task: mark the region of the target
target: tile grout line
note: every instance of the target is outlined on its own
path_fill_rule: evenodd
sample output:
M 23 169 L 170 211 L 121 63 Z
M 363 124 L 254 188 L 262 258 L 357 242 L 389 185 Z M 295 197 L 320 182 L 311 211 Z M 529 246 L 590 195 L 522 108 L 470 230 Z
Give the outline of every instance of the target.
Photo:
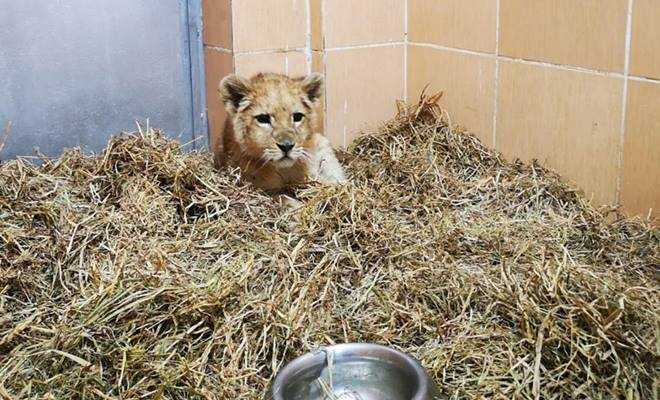
M 625 78 L 626 76 L 622 73 L 607 71 L 601 71 L 577 66 L 558 64 L 548 62 L 529 60 L 505 56 L 495 56 L 494 54 L 481 52 L 477 51 L 457 48 L 428 43 L 414 42 L 410 42 L 410 46 L 415 46 L 424 47 L 447 51 L 466 55 L 479 56 L 485 58 L 493 59 L 497 58 L 502 61 L 512 62 L 525 65 L 531 65 L 556 69 L 566 71 L 585 73 L 608 77 Z M 632 76 L 627 76 L 630 80 L 641 81 L 660 84 L 660 79 L 656 79 L 644 77 Z
M 495 44 L 495 67 L 494 90 L 493 118 L 492 139 L 492 147 L 496 149 L 497 137 L 497 123 L 498 107 L 499 85 L 500 66 L 499 49 L 500 23 L 500 0 L 497 0 L 496 5 L 496 21 Z
M 299 52 L 306 53 L 306 47 L 296 47 L 294 48 L 268 49 L 261 50 L 241 51 L 234 51 L 234 54 L 239 55 L 249 55 L 270 54 L 286 53 L 295 52 Z
M 204 48 L 214 51 L 220 52 L 222 53 L 233 54 L 233 51 L 230 49 L 228 49 L 221 47 L 210 45 L 204 45 Z
M 619 153 L 617 169 L 618 173 L 617 176 L 615 198 L 615 202 L 620 205 L 621 201 L 621 187 L 623 178 L 624 148 L 627 108 L 628 86 L 628 80 L 630 63 L 630 59 L 632 32 L 632 19 L 634 0 L 628 0 L 627 21 L 626 27 L 625 46 L 624 73 L 624 79 L 622 99 L 621 120 L 619 144 Z
M 328 106 L 327 95 L 327 52 L 325 47 L 326 33 L 326 0 L 321 0 L 321 38 L 322 58 L 323 70 L 322 72 L 324 80 L 323 100 L 323 134 L 327 139 L 328 135 L 327 126 L 328 114 L 327 110 Z
M 237 73 L 236 64 L 236 54 L 234 50 L 236 46 L 234 42 L 235 38 L 234 30 L 236 26 L 235 24 L 234 9 L 234 0 L 229 0 L 229 8 L 230 16 L 229 14 L 230 26 L 230 40 L 232 48 L 232 73 L 235 74 Z
M 660 84 L 660 79 L 653 78 L 643 77 L 632 75 L 628 75 L 628 80 L 640 82 L 643 82 L 655 84 Z
M 357 49 L 371 48 L 390 47 L 405 45 L 407 43 L 404 41 L 400 41 L 396 42 L 388 42 L 368 44 L 357 45 L 347 46 L 342 46 L 330 48 L 326 48 L 325 51 L 337 51 Z
M 403 92 L 404 102 L 408 104 L 408 59 L 409 37 L 408 39 L 409 31 L 409 0 L 404 0 L 404 44 L 403 65 Z
M 628 75 L 628 80 L 630 80 L 640 82 L 645 82 L 655 84 L 660 84 L 660 79 L 649 78 L 645 77 L 634 76 Z
M 467 54 L 471 55 L 482 56 L 489 58 L 494 58 L 495 56 L 494 54 L 482 52 L 471 50 L 457 48 L 430 43 L 416 42 L 409 42 L 409 44 L 413 46 L 426 47 L 440 50 L 444 50 L 463 54 Z
M 308 75 L 312 73 L 312 18 L 311 11 L 312 13 L 311 4 L 311 0 L 306 0 L 307 16 L 307 22 L 306 47 L 305 49 L 307 65 L 307 71 Z

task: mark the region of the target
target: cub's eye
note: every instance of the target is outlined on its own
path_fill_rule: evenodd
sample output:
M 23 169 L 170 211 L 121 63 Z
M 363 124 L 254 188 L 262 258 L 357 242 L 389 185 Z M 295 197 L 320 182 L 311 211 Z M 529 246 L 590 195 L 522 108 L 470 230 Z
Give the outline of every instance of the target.
M 271 123 L 271 119 L 270 115 L 266 114 L 258 114 L 260 115 L 256 115 L 255 118 L 257 121 L 258 122 L 262 124 L 269 124 Z
M 297 113 L 293 113 L 293 121 L 296 122 L 300 122 L 304 118 L 304 114 L 303 113 L 295 112 Z

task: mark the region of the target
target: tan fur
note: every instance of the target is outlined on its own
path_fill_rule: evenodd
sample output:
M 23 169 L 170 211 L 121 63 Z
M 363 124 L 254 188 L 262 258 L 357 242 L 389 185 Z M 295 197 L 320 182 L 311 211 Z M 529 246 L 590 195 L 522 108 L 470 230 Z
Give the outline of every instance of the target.
M 239 167 L 243 178 L 264 190 L 278 190 L 294 185 L 317 181 L 328 185 L 345 182 L 345 175 L 328 140 L 314 128 L 319 125 L 318 109 L 322 86 L 322 77 L 316 73 L 304 78 L 291 78 L 283 75 L 267 73 L 257 75 L 248 80 L 235 75 L 225 76 L 220 85 L 220 95 L 229 115 L 222 137 L 222 146 L 215 151 L 218 164 Z M 268 114 L 271 123 L 260 123 L 256 118 Z M 301 121 L 294 122 L 294 113 L 305 114 Z M 294 145 L 287 153 L 281 146 Z

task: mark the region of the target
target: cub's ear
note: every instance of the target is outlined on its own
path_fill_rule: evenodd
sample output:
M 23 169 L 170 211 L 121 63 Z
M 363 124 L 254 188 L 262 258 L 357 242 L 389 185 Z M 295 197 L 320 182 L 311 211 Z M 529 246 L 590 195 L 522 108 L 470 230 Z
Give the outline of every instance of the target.
M 247 80 L 237 75 L 231 74 L 222 79 L 219 88 L 220 97 L 225 106 L 228 111 L 236 111 L 239 107 L 241 103 L 250 92 L 250 85 Z
M 316 102 L 322 93 L 323 86 L 324 80 L 323 75 L 316 73 L 312 73 L 303 79 L 301 84 L 302 90 L 306 93 L 308 97 L 311 102 Z

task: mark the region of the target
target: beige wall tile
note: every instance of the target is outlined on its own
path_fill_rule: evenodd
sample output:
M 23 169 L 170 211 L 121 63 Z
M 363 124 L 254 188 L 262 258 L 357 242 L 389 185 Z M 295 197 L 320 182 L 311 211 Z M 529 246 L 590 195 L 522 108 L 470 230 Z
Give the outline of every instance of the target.
M 495 62 L 494 58 L 490 58 L 412 45 L 409 49 L 408 56 L 408 99 L 411 103 L 416 101 L 425 85 L 429 84 L 428 92 L 444 91 L 440 104 L 449 111 L 453 123 L 460 125 L 471 131 L 487 145 L 492 146 L 492 139 L 494 104 Z
M 323 25 L 322 27 L 323 19 L 322 14 L 323 0 L 310 0 L 310 14 L 311 36 L 311 45 L 313 50 L 323 50 Z
M 513 57 L 543 61 L 560 64 L 565 64 L 610 71 L 623 72 L 628 0 L 500 0 L 500 54 Z
M 500 66 L 496 146 L 509 158 L 519 157 L 524 160 L 537 159 L 559 172 L 570 181 L 575 182 L 597 204 L 610 204 L 615 202 L 621 126 L 623 79 L 582 72 L 570 71 L 511 62 L 502 62 Z
M 205 44 L 219 47 L 227 49 L 232 49 L 231 21 L 231 9 L 230 0 L 203 0 L 203 39 Z
M 306 0 L 232 0 L 234 28 L 234 49 L 238 52 L 273 49 L 289 49 L 305 47 L 307 38 L 307 29 Z
M 310 70 L 309 64 L 312 61 L 307 59 L 307 55 L 302 52 L 286 52 L 287 61 L 287 68 L 286 73 L 291 76 L 307 76 Z
M 621 202 L 626 210 L 632 213 L 647 215 L 649 209 L 653 208 L 653 217 L 657 220 L 660 215 L 660 83 L 638 82 L 630 81 L 628 88 L 628 98 L 624 147 L 621 192 Z
M 313 51 L 312 56 L 312 72 L 320 73 L 325 75 L 325 71 L 324 58 L 323 60 L 324 53 L 319 51 Z M 315 128 L 320 132 L 325 132 L 325 91 L 320 105 L 319 111 L 320 113 L 318 121 L 319 125 Z M 326 87 L 327 90 L 327 84 Z
M 495 52 L 496 36 L 497 0 L 409 0 L 408 22 L 409 40 L 413 42 L 429 43 L 491 53 Z
M 402 42 L 404 37 L 405 2 L 401 0 L 324 0 L 325 46 L 329 48 L 354 45 L 393 42 Z
M 324 59 L 324 53 L 320 51 L 313 51 L 312 54 L 312 71 L 315 72 L 324 74 L 325 72 Z
M 634 5 L 632 23 L 632 34 L 630 68 L 630 73 L 634 75 L 653 78 L 660 79 L 660 0 L 634 0 Z
M 226 52 L 221 52 L 207 48 L 205 50 L 205 67 L 206 89 L 207 115 L 208 115 L 210 144 L 211 150 L 215 152 L 220 142 L 220 137 L 227 115 L 218 95 L 218 90 L 219 84 L 222 78 L 233 72 L 233 54 Z
M 404 70 L 403 53 L 403 45 L 389 46 L 330 51 L 326 55 L 326 95 L 327 135 L 335 146 L 346 146 L 360 128 L 373 127 L 392 117 L 396 109 L 395 100 L 404 98 L 403 79 Z M 368 68 L 364 66 L 377 66 L 377 68 Z
M 290 52 L 250 53 L 236 54 L 235 59 L 236 73 L 246 77 L 250 77 L 261 72 L 271 72 L 291 75 L 292 76 L 299 76 L 306 75 L 308 71 L 306 55 L 302 52 L 298 51 L 292 51 Z

